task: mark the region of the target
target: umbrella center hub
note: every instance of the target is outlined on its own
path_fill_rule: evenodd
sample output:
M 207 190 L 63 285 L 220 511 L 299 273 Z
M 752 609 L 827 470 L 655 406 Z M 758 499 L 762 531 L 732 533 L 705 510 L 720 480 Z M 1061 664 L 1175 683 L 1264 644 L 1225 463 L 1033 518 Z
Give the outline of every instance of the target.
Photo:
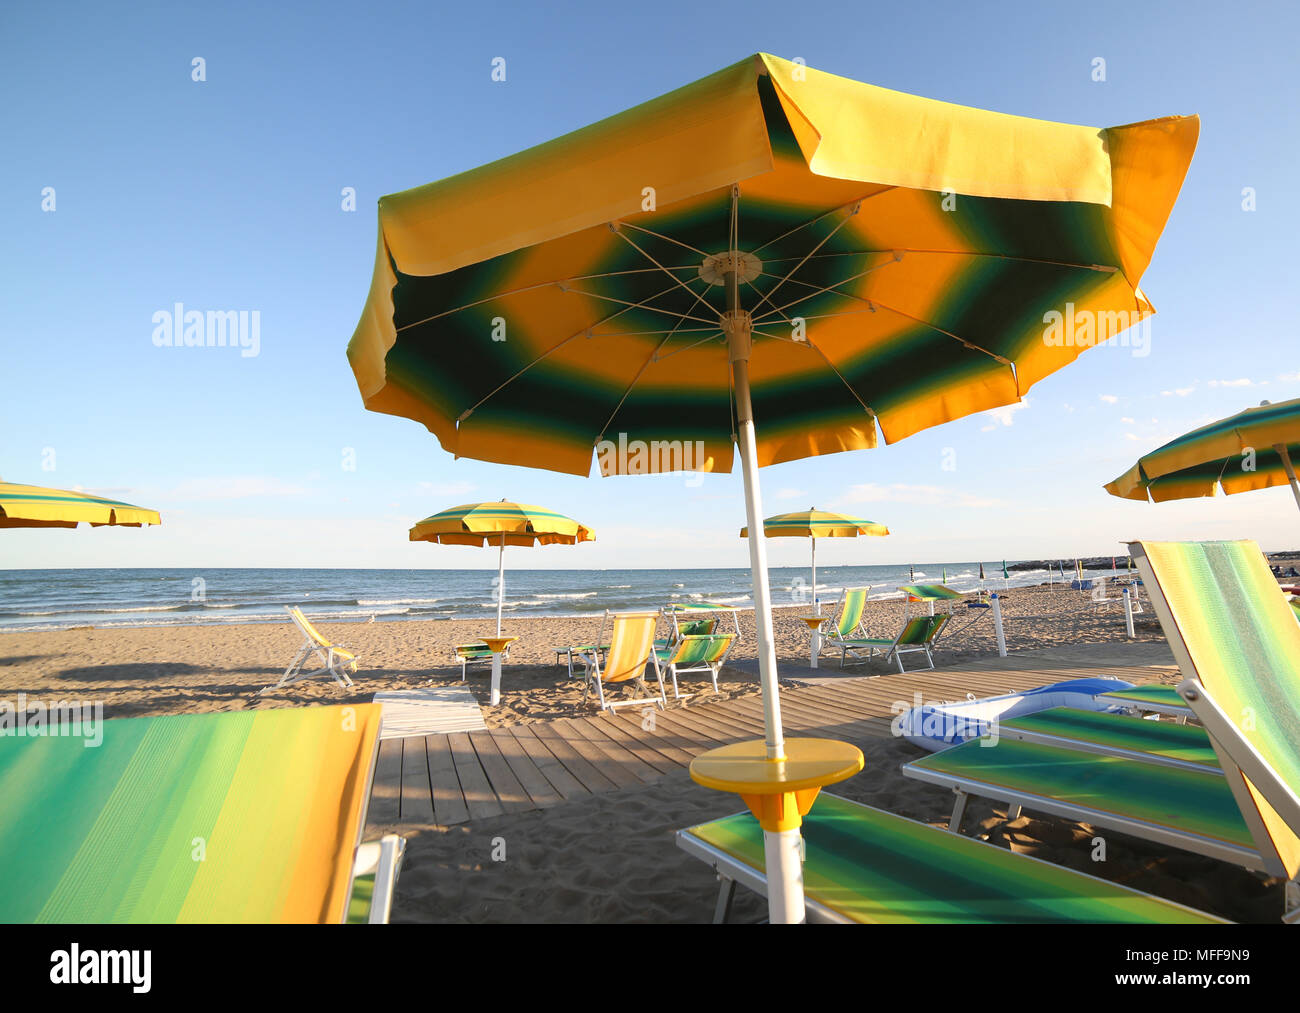
M 726 273 L 735 273 L 739 282 L 752 282 L 762 274 L 762 262 L 752 253 L 731 250 L 705 257 L 698 272 L 700 276 L 707 284 L 720 286 L 724 284 Z

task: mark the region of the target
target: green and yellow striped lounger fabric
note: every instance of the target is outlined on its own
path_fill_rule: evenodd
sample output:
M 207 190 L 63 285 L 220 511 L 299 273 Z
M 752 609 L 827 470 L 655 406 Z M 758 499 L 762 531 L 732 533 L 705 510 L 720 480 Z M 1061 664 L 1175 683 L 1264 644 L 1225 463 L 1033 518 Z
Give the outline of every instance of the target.
M 963 597 L 962 593 L 944 585 L 904 585 L 898 589 L 912 598 L 922 600 L 955 600 Z
M 1251 835 L 1221 772 L 1201 771 L 1002 738 L 992 748 L 975 741 L 952 747 L 902 766 L 906 775 L 945 787 L 955 787 L 978 796 L 1021 804 L 1027 808 L 1162 839 L 1196 852 L 1235 861 L 1248 868 L 1260 868 L 1260 860 Z
M 1115 714 L 1058 707 L 1001 721 L 998 728 L 1000 736 L 1043 744 L 1125 755 L 1135 759 L 1195 766 L 1209 770 L 1220 770 L 1219 763 L 1208 735 L 1200 726 L 1148 720 L 1123 714 Z
M 833 636 L 838 639 L 850 636 L 858 627 L 861 622 L 867 600 L 868 588 L 847 590 L 843 597 Z
M 342 922 L 348 914 L 354 854 L 364 822 L 382 707 L 365 704 L 104 721 L 101 744 L 88 748 L 83 737 L 0 735 L 0 794 L 5 809 L 0 834 L 0 923 Z
M 731 633 L 717 635 L 684 635 L 676 645 L 654 648 L 661 663 L 681 666 L 715 663 L 724 656 L 735 638 Z
M 1212 916 L 1102 880 L 941 830 L 823 792 L 801 826 L 806 849 L 804 880 L 806 898 L 816 913 L 834 920 L 874 923 L 1059 923 L 1063 922 L 1186 923 L 1219 921 Z M 764 865 L 763 835 L 758 822 L 747 812 L 679 831 L 678 846 L 710 862 L 729 878 L 727 863 L 738 863 L 761 878 Z
M 1189 716 L 1191 712 L 1187 705 L 1178 694 L 1175 687 L 1158 684 L 1135 686 L 1131 689 L 1118 690 L 1100 694 L 1099 698 L 1131 706 L 1137 709 L 1177 716 Z
M 1197 680 L 1231 726 L 1221 732 L 1210 728 L 1221 748 L 1230 753 L 1247 745 L 1262 759 L 1282 792 L 1300 796 L 1300 630 L 1257 544 L 1249 540 L 1187 543 L 1140 542 L 1135 550 L 1140 568 L 1149 568 L 1154 578 L 1152 597 L 1185 676 Z M 1260 848 L 1293 879 L 1300 875 L 1300 822 L 1285 820 L 1250 779 L 1234 773 L 1229 780 L 1245 787 L 1241 803 L 1249 818 L 1260 823 Z M 1170 612 L 1173 626 L 1163 615 Z

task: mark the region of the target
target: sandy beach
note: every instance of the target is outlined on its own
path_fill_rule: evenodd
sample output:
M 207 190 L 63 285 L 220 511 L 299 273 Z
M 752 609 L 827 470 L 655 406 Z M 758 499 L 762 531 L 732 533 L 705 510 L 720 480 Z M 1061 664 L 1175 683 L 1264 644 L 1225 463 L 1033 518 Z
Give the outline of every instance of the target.
M 737 810 L 736 799 L 700 788 L 680 770 L 653 784 L 582 798 L 542 810 L 509 814 L 450 827 L 409 825 L 398 828 L 411 842 L 393 913 L 397 922 L 701 922 L 710 920 L 717 887 L 710 869 L 674 847 L 675 830 Z M 327 637 L 356 648 L 362 664 L 352 691 L 320 678 L 258 697 L 257 690 L 276 681 L 301 639 L 290 624 L 15 633 L 0 637 L 0 698 L 102 700 L 109 718 L 367 701 L 378 691 L 460 682 L 459 667 L 451 662 L 451 647 L 488 631 L 483 623 L 447 621 L 324 624 Z M 1000 806 L 973 799 L 966 828 L 997 845 L 1134 886 L 1235 920 L 1270 921 L 1280 908 L 1280 885 L 1222 863 L 1108 833 L 1109 859 L 1100 866 L 1089 858 L 1095 831 L 1079 823 L 1025 816 L 1010 822 Z M 581 684 L 553 662 L 555 646 L 592 640 L 599 623 L 590 619 L 513 619 L 507 632 L 520 636 L 504 674 L 502 705 L 488 708 L 486 671 L 472 668 L 468 684 L 481 703 L 490 728 L 593 714 L 593 704 L 583 704 Z M 1003 604 L 1010 651 L 1085 643 L 1101 645 L 1125 641 L 1122 609 L 1092 610 L 1085 594 L 1060 589 L 1013 589 Z M 879 731 L 857 741 L 867 758 L 867 770 L 834 789 L 844 796 L 942 826 L 951 806 L 950 794 L 902 776 L 898 765 L 922 754 L 916 747 Z M 960 607 L 935 659 L 939 665 L 953 665 L 997 654 L 989 611 Z M 732 667 L 724 669 L 716 696 L 703 678 L 693 677 L 691 708 L 758 693 L 755 677 Z M 777 657 L 792 667 L 807 664 L 807 634 L 796 609 L 777 610 Z M 871 602 L 866 625 L 882 633 L 899 628 L 906 606 L 900 601 Z M 733 918 L 750 922 L 765 917 L 765 902 L 739 890 Z M 742 641 L 732 657 L 740 661 L 754 658 L 753 613 L 741 613 Z M 1149 608 L 1137 621 L 1138 641 L 1164 640 Z M 896 670 L 879 661 L 855 670 L 861 675 L 886 674 Z M 501 841 L 507 849 L 505 862 L 488 857 Z
M 319 624 L 331 641 L 354 648 L 361 662 L 353 690 L 344 690 L 328 679 L 318 678 L 258 696 L 258 690 L 276 683 L 302 641 L 301 635 L 287 618 L 283 624 L 95 629 L 0 634 L 0 699 L 23 693 L 32 698 L 103 701 L 106 718 L 369 701 L 375 692 L 460 682 L 460 665 L 452 661 L 452 647 L 493 631 L 490 622 L 444 620 Z M 486 667 L 470 667 L 467 683 L 480 702 L 489 726 L 560 718 L 595 712 L 594 704 L 583 705 L 581 679 L 568 679 L 566 667 L 555 665 L 555 647 L 592 642 L 600 630 L 600 617 L 509 619 L 505 633 L 518 636 L 503 676 L 501 705 L 489 709 Z M 1085 593 L 1064 590 L 1019 587 L 1008 592 L 1002 608 L 1009 651 L 1074 644 L 1125 640 L 1122 608 L 1091 609 Z M 940 640 L 935 663 L 946 666 L 997 653 L 989 609 L 960 609 Z M 774 610 L 777 660 L 806 666 L 808 658 L 808 630 L 795 617 L 809 612 L 807 606 Z M 682 690 L 696 692 L 692 705 L 759 692 L 755 677 L 729 667 L 721 673 L 717 698 L 704 677 L 686 675 Z M 865 624 L 874 634 L 893 635 L 903 623 L 905 605 L 900 599 L 869 602 Z M 741 638 L 730 659 L 755 658 L 754 613 L 740 612 Z M 1137 625 L 1138 640 L 1163 638 L 1149 608 Z M 896 670 L 878 659 L 854 670 L 866 674 Z M 838 664 L 828 653 L 822 664 Z

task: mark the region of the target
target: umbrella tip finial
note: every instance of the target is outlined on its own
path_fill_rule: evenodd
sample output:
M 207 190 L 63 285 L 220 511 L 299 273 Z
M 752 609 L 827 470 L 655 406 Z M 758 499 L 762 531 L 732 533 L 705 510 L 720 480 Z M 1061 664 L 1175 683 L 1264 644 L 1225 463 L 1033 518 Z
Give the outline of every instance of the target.
M 1270 405 L 1272 403 L 1266 399 L 1260 402 L 1261 407 Z

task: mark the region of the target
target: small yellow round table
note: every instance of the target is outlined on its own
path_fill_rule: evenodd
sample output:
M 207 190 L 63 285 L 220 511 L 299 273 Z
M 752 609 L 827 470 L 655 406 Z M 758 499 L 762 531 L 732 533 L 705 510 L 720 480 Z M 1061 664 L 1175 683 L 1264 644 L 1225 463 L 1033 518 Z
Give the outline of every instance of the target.
M 849 743 L 819 738 L 791 738 L 784 740 L 785 759 L 769 760 L 764 740 L 752 740 L 720 747 L 695 757 L 688 769 L 693 780 L 706 787 L 738 794 L 763 827 L 769 908 L 772 922 L 801 922 L 805 920 L 799 827 L 822 787 L 847 779 L 864 768 L 863 752 Z
M 821 635 L 820 628 L 830 617 L 820 616 L 800 616 L 794 617 L 808 626 L 811 638 L 810 659 L 810 666 L 815 669 L 818 667 L 818 662 L 821 646 Z
M 499 703 L 503 653 L 510 644 L 518 640 L 519 636 L 480 637 L 480 639 L 488 648 L 492 655 L 490 705 L 495 706 Z

